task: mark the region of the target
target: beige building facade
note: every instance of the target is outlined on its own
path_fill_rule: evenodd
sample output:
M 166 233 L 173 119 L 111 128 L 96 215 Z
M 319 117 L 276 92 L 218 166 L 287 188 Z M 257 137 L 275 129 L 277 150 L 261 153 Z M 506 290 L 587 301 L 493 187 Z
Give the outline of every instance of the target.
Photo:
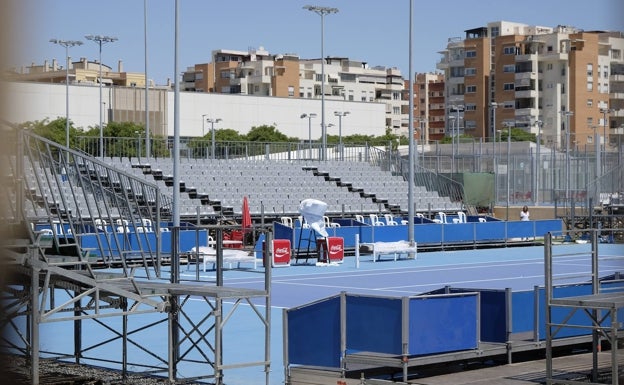
M 402 97 L 404 80 L 398 68 L 376 67 L 369 67 L 367 63 L 340 57 L 327 57 L 323 60 L 319 59 L 301 59 L 297 54 L 271 54 L 262 47 L 245 51 L 227 50 L 223 49 L 212 51 L 211 62 L 195 65 L 184 71 L 182 91 L 188 91 L 291 98 L 318 99 L 371 103 L 383 103 L 386 108 L 385 127 L 380 127 L 379 135 L 383 135 L 384 128 L 400 135 L 407 135 L 405 101 Z M 334 111 L 326 111 L 331 115 Z M 323 82 L 323 71 L 325 78 Z
M 459 134 L 466 134 L 485 140 L 493 140 L 501 131 L 511 127 L 520 128 L 541 137 L 542 143 L 560 148 L 567 144 L 585 150 L 597 145 L 604 146 L 622 138 L 624 95 L 622 48 L 624 36 L 621 32 L 587 31 L 568 26 L 542 27 L 504 21 L 497 21 L 482 27 L 466 30 L 464 38 L 450 38 L 437 68 L 444 72 L 446 86 L 447 116 L 446 128 L 447 136 L 459 126 Z

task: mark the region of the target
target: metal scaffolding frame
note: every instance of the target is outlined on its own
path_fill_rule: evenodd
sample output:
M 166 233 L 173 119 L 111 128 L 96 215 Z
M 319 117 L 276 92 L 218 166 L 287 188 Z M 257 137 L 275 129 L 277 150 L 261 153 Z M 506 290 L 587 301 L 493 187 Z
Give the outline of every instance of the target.
M 598 252 L 599 238 L 599 230 L 589 230 L 591 246 L 591 271 L 588 275 L 591 277 L 592 293 L 588 295 L 561 297 L 554 297 L 554 279 L 553 266 L 554 260 L 570 254 L 554 254 L 553 249 L 553 241 L 554 235 L 550 233 L 546 234 L 544 251 L 546 310 L 546 384 L 605 384 L 599 381 L 599 363 L 598 354 L 601 350 L 601 339 L 608 341 L 610 348 L 610 367 L 609 384 L 618 385 L 620 373 L 618 363 L 618 343 L 622 337 L 621 330 L 621 321 L 618 321 L 618 311 L 624 308 L 624 292 L 607 290 L 601 287 L 599 272 L 599 256 Z M 592 337 L 592 367 L 590 377 L 590 382 L 561 378 L 561 375 L 555 376 L 555 371 L 553 367 L 553 350 L 554 340 L 565 328 L 570 329 L 590 329 Z M 572 318 L 577 312 L 582 312 L 590 321 L 590 325 L 577 324 Z M 552 313 L 556 309 L 563 309 L 568 313 L 561 322 L 554 322 Z
M 119 368 L 125 377 L 130 371 L 165 376 L 172 382 L 191 380 L 179 368 L 198 374 L 191 379 L 211 379 L 216 384 L 224 384 L 224 370 L 252 366 L 263 366 L 268 384 L 270 369 L 270 269 L 264 269 L 265 285 L 263 289 L 223 287 L 223 253 L 217 241 L 216 284 L 171 283 L 163 273 L 161 243 L 152 249 L 146 241 L 137 252 L 119 254 L 115 260 L 103 258 L 112 245 L 123 242 L 124 232 L 111 234 L 111 245 L 98 244 L 99 258 L 92 257 L 93 250 L 83 247 L 79 239 L 88 224 L 94 224 L 96 219 L 107 218 L 110 222 L 124 217 L 140 223 L 144 218 L 160 222 L 169 210 L 169 200 L 155 185 L 114 169 L 103 163 L 29 133 L 15 131 L 18 145 L 13 152 L 0 155 L 10 167 L 11 184 L 3 186 L 3 193 L 11 204 L 11 210 L 3 210 L 2 219 L 14 229 L 10 238 L 2 241 L 0 262 L 3 302 L 0 344 L 5 352 L 29 357 L 32 384 L 40 384 L 39 367 L 42 356 L 84 364 L 94 364 Z M 248 304 L 257 316 L 258 326 L 264 330 L 264 358 L 258 361 L 230 363 L 224 361 L 222 340 L 225 326 L 236 317 L 241 304 Z M 73 324 L 73 344 L 68 351 L 41 351 L 41 327 L 45 324 L 62 322 Z M 165 352 L 155 349 L 153 336 L 164 326 L 167 331 L 167 348 Z M 200 320 L 187 306 L 191 298 L 201 300 L 207 307 Z M 102 334 L 84 336 L 84 322 L 92 322 L 103 330 Z M 180 228 L 172 228 L 172 253 L 178 253 Z M 132 362 L 132 351 L 142 352 L 152 360 Z M 97 349 L 120 349 L 114 358 L 104 356 Z M 36 224 L 48 224 L 52 232 L 39 231 Z M 150 335 L 144 340 L 136 336 L 143 331 Z M 145 270 L 144 277 L 136 275 L 139 270 Z M 222 238 L 223 232 L 217 229 L 217 236 Z

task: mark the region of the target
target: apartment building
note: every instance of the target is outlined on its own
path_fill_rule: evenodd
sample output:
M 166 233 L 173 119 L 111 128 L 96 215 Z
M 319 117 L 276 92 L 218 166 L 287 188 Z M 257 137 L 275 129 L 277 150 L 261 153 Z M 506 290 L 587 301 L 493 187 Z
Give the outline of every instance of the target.
M 430 141 L 441 140 L 445 135 L 445 121 L 446 115 L 445 90 L 444 75 L 440 73 L 417 73 L 414 82 L 414 133 L 417 140 L 426 142 Z M 405 81 L 405 89 L 409 91 L 409 81 Z M 409 93 L 405 91 L 405 99 L 409 101 Z M 407 114 L 409 106 L 406 105 L 405 114 Z
M 502 21 L 496 21 L 482 27 L 466 30 L 464 38 L 450 38 L 437 67 L 444 72 L 447 120 L 445 127 L 447 135 L 456 131 L 491 141 L 498 131 L 513 127 L 522 128 L 541 137 L 544 143 L 557 147 L 564 145 L 568 127 L 570 145 L 581 147 L 595 145 L 597 139 L 603 146 L 613 135 L 620 134 L 622 94 L 617 92 L 622 90 L 622 45 L 624 41 L 621 32 L 586 31 L 567 26 L 545 27 Z
M 45 60 L 42 65 L 33 63 L 29 66 L 11 71 L 5 72 L 5 77 L 13 81 L 30 81 L 56 83 L 65 83 L 67 74 L 69 76 L 71 83 L 88 85 L 99 84 L 100 72 L 102 77 L 102 84 L 129 87 L 145 87 L 145 75 L 141 73 L 124 72 L 123 67 L 123 62 L 119 60 L 116 70 L 109 66 L 101 64 L 97 61 L 89 61 L 85 58 L 80 58 L 79 61 L 70 62 L 68 72 L 66 67 L 55 59 L 51 61 Z
M 340 57 L 325 57 L 324 62 L 320 59 L 302 59 L 294 54 L 284 54 L 272 55 L 262 47 L 246 51 L 224 50 L 224 49 L 212 51 L 212 62 L 194 65 L 184 72 L 182 90 L 188 91 L 293 98 L 320 99 L 322 95 L 328 100 L 339 100 L 370 103 L 383 103 L 386 107 L 386 123 L 384 128 L 400 135 L 407 135 L 406 126 L 402 124 L 407 118 L 403 108 L 405 102 L 402 97 L 404 79 L 397 68 L 369 67 L 367 63 Z M 322 77 L 323 71 L 325 75 L 324 82 Z

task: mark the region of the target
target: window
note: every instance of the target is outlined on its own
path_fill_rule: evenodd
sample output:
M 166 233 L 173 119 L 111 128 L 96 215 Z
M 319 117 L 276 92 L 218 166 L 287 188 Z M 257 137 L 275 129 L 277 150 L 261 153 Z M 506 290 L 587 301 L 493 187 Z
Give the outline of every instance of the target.
M 322 75 L 324 74 L 315 74 L 316 81 L 321 82 L 322 82 L 323 78 Z
M 289 97 L 293 97 L 294 95 L 294 86 L 288 86 L 288 95 Z
M 495 27 L 491 27 L 490 34 L 491 37 L 494 38 L 500 35 L 500 31 L 498 26 L 493 26 Z
M 393 114 L 396 115 L 400 115 L 401 112 L 400 107 L 393 107 Z
M 506 109 L 511 109 L 515 108 L 515 101 L 505 101 L 503 104 L 503 108 Z
M 466 93 L 476 93 L 477 89 L 476 85 L 468 85 L 470 86 L 466 86 Z
M 515 84 L 513 83 L 504 83 L 503 89 L 506 91 L 511 91 L 515 90 Z
M 587 107 L 592 107 L 593 105 L 593 99 L 587 99 Z
M 466 120 L 464 125 L 464 129 L 470 130 L 471 129 L 476 129 L 477 126 L 476 121 L 472 120 Z
M 593 82 L 589 82 L 588 80 L 587 85 L 587 91 L 589 92 L 593 91 Z
M 475 58 L 477 57 L 477 53 L 476 50 L 470 50 L 465 52 L 465 57 L 468 58 Z
M 476 111 L 476 104 L 474 103 L 467 103 L 465 106 L 465 110 L 468 111 Z
M 503 48 L 503 54 L 507 55 L 511 55 L 515 54 L 516 50 L 516 47 L 514 46 L 507 46 Z
M 593 64 L 589 63 L 588 65 L 587 63 L 587 76 L 589 77 L 593 76 Z
M 588 117 L 586 121 L 588 127 L 591 127 L 593 124 L 593 117 Z
M 514 73 L 515 71 L 515 64 L 511 64 L 507 65 L 504 65 L 503 68 L 503 72 L 508 73 Z
M 553 69 L 553 65 L 552 63 L 548 63 L 547 66 L 547 70 L 551 70 Z
M 476 75 L 476 68 L 465 68 L 465 76 L 472 76 Z
M 617 49 L 612 49 L 611 52 L 611 58 L 617 60 L 621 58 L 621 51 Z
M 401 95 L 400 92 L 393 92 L 392 95 L 393 100 L 399 100 L 401 99 Z

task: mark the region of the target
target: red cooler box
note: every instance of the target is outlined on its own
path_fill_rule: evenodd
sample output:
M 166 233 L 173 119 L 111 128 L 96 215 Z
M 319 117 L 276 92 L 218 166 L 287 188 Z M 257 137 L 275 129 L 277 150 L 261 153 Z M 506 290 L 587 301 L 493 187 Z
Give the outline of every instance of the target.
M 276 239 L 272 241 L 273 245 L 272 254 L 272 261 L 271 263 L 272 267 L 281 267 L 290 265 L 291 255 L 291 247 L 290 240 L 286 239 Z
M 344 255 L 344 239 L 341 237 L 328 237 L 329 259 L 331 263 L 333 261 L 338 262 L 342 262 Z
M 344 255 L 344 239 L 341 237 L 328 237 L 324 239 L 317 239 L 317 247 L 318 261 L 326 263 L 333 262 L 342 262 Z

